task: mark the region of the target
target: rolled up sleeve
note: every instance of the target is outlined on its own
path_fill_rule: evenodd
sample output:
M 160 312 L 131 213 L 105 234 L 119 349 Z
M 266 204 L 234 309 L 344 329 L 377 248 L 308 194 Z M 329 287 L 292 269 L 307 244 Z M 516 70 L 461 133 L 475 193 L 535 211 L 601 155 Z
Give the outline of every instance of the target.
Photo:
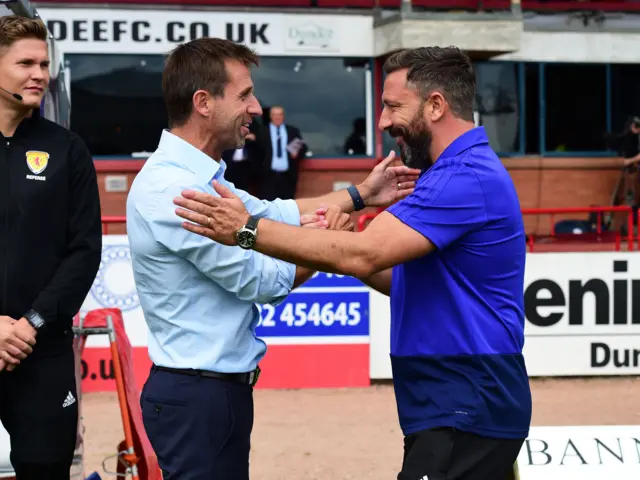
M 190 262 L 197 270 L 229 292 L 236 294 L 239 299 L 259 303 L 279 303 L 292 291 L 296 266 L 273 258 L 252 250 L 245 250 L 237 246 L 227 246 L 188 231 L 181 226 L 183 221 L 175 212 L 174 197 L 179 196 L 185 188 L 216 195 L 216 193 L 200 185 L 186 185 L 171 186 L 159 195 L 157 200 L 153 202 L 149 212 L 138 212 L 146 221 L 155 240 L 173 253 Z

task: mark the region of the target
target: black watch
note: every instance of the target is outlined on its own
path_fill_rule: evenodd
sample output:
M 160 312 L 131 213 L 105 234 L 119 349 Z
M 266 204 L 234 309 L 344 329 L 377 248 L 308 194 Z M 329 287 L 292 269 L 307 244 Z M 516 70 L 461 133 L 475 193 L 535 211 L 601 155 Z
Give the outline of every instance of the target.
M 250 216 L 247 222 L 241 229 L 236 232 L 236 239 L 239 246 L 244 249 L 252 249 L 255 245 L 257 237 L 257 224 L 261 217 L 254 216 Z
M 42 316 L 32 309 L 27 312 L 24 316 L 33 328 L 37 331 L 41 330 L 45 326 L 45 322 Z

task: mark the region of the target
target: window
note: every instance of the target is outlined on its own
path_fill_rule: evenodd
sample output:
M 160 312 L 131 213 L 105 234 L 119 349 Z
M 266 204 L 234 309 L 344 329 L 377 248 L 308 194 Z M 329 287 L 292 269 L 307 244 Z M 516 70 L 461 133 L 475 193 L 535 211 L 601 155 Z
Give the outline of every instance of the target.
M 163 57 L 159 55 L 83 55 L 67 55 L 71 81 L 71 129 L 77 133 L 84 139 L 93 155 L 118 155 L 129 156 L 135 152 L 147 151 L 151 152 L 156 149 L 162 129 L 166 127 L 166 113 L 162 99 L 161 80 L 163 65 Z
M 488 136 L 491 147 L 498 153 L 510 153 L 520 151 L 520 118 L 522 114 L 520 108 L 518 67 L 517 63 L 507 62 L 485 62 L 474 64 L 476 75 L 476 95 L 474 109 L 476 113 L 477 124 L 483 126 Z
M 129 156 L 136 152 L 153 152 L 156 148 L 163 128 L 167 128 L 166 113 L 162 97 L 161 84 L 164 57 L 160 55 L 77 55 L 68 55 L 71 80 L 72 119 L 71 128 L 83 138 L 94 155 L 118 155 Z M 354 125 L 366 124 L 366 88 L 368 59 L 272 57 L 262 57 L 260 67 L 252 69 L 252 74 L 257 96 L 266 113 L 270 105 L 279 104 L 285 108 L 287 122 L 299 128 L 314 157 L 343 156 L 345 142 L 354 131 Z
M 524 84 L 525 106 L 524 110 L 525 120 L 525 144 L 524 153 L 538 155 L 542 150 L 540 140 L 540 68 L 538 63 L 526 63 L 524 66 Z
M 520 109 L 518 64 L 509 62 L 476 63 L 474 67 L 476 74 L 476 95 L 474 105 L 476 124 L 484 127 L 490 142 L 491 147 L 498 153 L 510 153 L 520 151 Z M 383 151 L 385 156 L 392 150 L 399 151 L 396 141 L 385 131 L 383 137 Z
M 622 132 L 628 121 L 630 116 L 640 116 L 640 65 L 617 65 L 611 65 L 611 91 L 612 99 L 611 125 L 613 132 L 619 133 Z
M 344 157 L 347 153 L 343 148 L 347 140 L 353 133 L 364 135 L 366 141 L 367 132 L 354 132 L 355 124 L 366 124 L 366 86 L 367 76 L 364 71 L 369 67 L 369 59 L 356 59 L 301 57 L 261 57 L 260 68 L 255 68 L 252 74 L 257 96 L 265 111 L 272 105 L 281 105 L 285 110 L 285 122 L 297 127 L 305 140 L 313 157 Z M 267 117 L 263 120 L 268 123 Z
M 606 65 L 568 64 L 544 64 L 544 91 L 545 89 L 544 103 L 546 111 L 544 118 L 545 124 L 545 153 L 560 152 L 602 152 L 606 150 L 605 137 L 607 126 Z

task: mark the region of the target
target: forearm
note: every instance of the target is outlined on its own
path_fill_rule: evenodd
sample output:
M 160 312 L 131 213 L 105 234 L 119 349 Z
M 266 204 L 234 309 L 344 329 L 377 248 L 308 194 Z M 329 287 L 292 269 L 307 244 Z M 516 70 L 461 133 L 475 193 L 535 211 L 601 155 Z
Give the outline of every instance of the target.
M 88 293 L 94 281 L 99 266 L 101 255 L 101 239 L 76 250 L 63 260 L 54 276 L 45 289 L 41 292 L 33 303 L 32 308 L 43 317 L 47 323 L 55 322 L 60 318 L 69 319 L 78 312 Z
M 392 268 L 389 268 L 374 274 L 367 277 L 362 277 L 358 279 L 363 282 L 372 288 L 381 293 L 388 296 L 390 295 L 391 286 L 392 282 Z
M 320 230 L 295 227 L 264 219 L 260 221 L 255 249 L 263 254 L 289 262 L 309 269 L 331 273 L 338 273 L 358 277 L 371 275 L 376 272 L 373 268 L 373 259 L 376 253 L 362 239 L 362 233 L 355 233 L 343 231 Z
M 296 268 L 296 272 L 294 281 L 293 286 L 294 289 L 305 283 L 305 282 L 311 278 L 316 271 L 305 267 L 297 266 Z
M 343 189 L 338 191 L 332 192 L 320 197 L 295 200 L 297 204 L 301 214 L 307 214 L 314 213 L 319 207 L 324 206 L 328 207 L 334 205 L 339 207 L 343 213 L 352 213 L 354 210 L 354 206 L 352 198 L 346 189 Z M 366 206 L 370 194 L 367 188 L 361 185 L 357 185 L 357 188 Z

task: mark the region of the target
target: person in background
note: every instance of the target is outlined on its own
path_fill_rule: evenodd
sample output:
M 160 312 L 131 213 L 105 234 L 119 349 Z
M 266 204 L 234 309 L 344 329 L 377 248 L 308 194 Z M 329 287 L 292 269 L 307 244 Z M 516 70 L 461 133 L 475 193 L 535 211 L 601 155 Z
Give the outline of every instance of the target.
M 303 139 L 300 131 L 297 127 L 285 123 L 285 112 L 283 107 L 279 105 L 274 105 L 270 108 L 269 117 L 270 121 L 267 125 L 260 143 L 263 150 L 262 157 L 261 194 L 262 198 L 267 200 L 284 199 L 295 199 L 299 175 L 299 164 L 305 158 L 308 148 Z
M 246 137 L 244 146 L 234 149 L 226 150 L 222 155 L 222 160 L 224 160 L 227 167 L 225 174 L 226 179 L 232 183 L 237 188 L 251 193 L 256 179 L 258 167 L 261 163 L 262 153 L 257 140 L 258 129 L 265 129 L 259 122 L 254 120 L 249 127 L 250 132 Z
M 354 120 L 352 133 L 346 139 L 343 149 L 345 154 L 350 155 L 366 155 L 366 120 L 361 117 Z
M 10 459 L 18 480 L 69 480 L 75 448 L 78 423 L 78 409 L 72 324 L 94 281 L 101 260 L 102 242 L 100 202 L 96 173 L 92 156 L 79 136 L 40 116 L 39 108 L 50 80 L 47 28 L 42 21 L 16 16 L 0 17 L 0 171 L 0 267 L 4 273 L 0 281 L 0 420 L 10 437 L 11 447 Z

